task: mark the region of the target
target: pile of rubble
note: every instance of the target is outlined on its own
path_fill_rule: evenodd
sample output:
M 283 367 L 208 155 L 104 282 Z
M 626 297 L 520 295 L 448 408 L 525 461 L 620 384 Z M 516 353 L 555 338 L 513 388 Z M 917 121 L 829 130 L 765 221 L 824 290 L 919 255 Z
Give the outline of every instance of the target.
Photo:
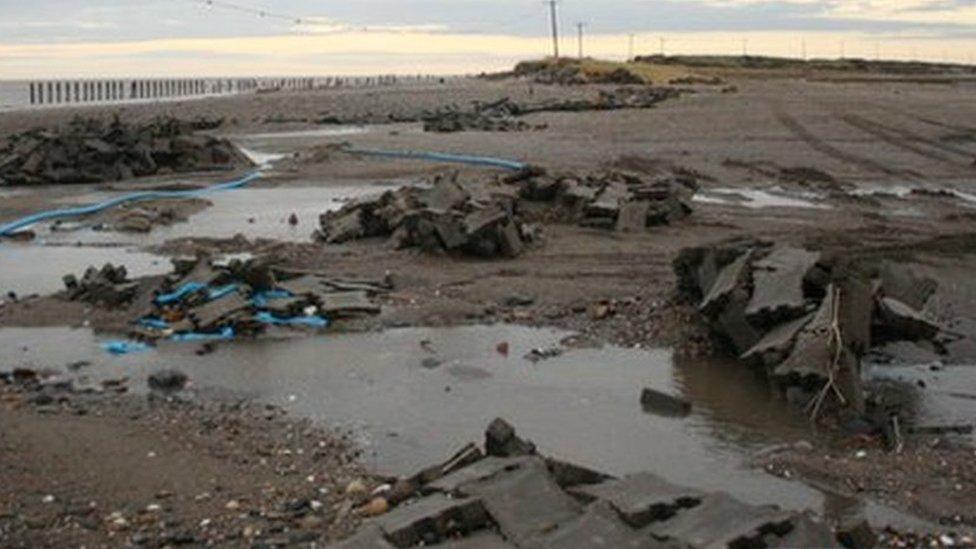
M 514 257 L 520 254 L 532 239 L 529 228 L 522 223 L 517 214 L 517 198 L 511 189 L 500 186 L 486 186 L 458 181 L 454 178 L 439 178 L 428 188 L 406 187 L 393 191 L 388 191 L 377 197 L 360 199 L 349 203 L 339 210 L 324 213 L 320 218 L 319 240 L 328 243 L 340 243 L 362 238 L 389 236 L 397 249 L 416 247 L 429 251 L 438 251 L 485 257 L 499 256 Z
M 532 201 L 553 203 L 556 217 L 565 222 L 574 222 L 583 226 L 628 232 L 640 232 L 649 227 L 670 224 L 686 217 L 692 212 L 692 199 L 698 188 L 697 180 L 690 175 L 673 174 L 653 176 L 626 170 L 612 169 L 587 175 L 555 175 L 527 172 L 508 178 L 507 181 L 518 186 L 520 198 Z
M 551 220 L 626 232 L 639 232 L 649 227 L 672 223 L 689 215 L 692 210 L 691 201 L 698 184 L 691 176 L 672 175 L 654 178 L 633 172 L 610 170 L 585 176 L 549 175 L 541 168 L 530 167 L 511 176 L 492 182 L 460 182 L 455 178 L 439 178 L 429 187 L 406 187 L 377 196 L 352 201 L 339 210 L 322 213 L 317 238 L 322 242 L 335 244 L 363 238 L 390 237 L 396 249 L 416 247 L 426 250 L 484 257 L 516 257 L 535 239 L 535 229 L 523 222 L 520 208 L 522 201 L 547 203 L 552 208 L 543 217 Z
M 173 118 L 160 118 L 145 125 L 137 126 L 124 123 L 117 118 L 109 122 L 94 118 L 75 118 L 66 127 L 56 130 L 33 129 L 13 136 L 0 145 L 0 185 L 97 183 L 158 174 L 230 169 L 253 166 L 249 159 L 236 147 L 227 140 L 192 133 L 201 122 L 182 122 Z
M 556 61 L 531 61 L 519 63 L 512 73 L 514 77 L 529 78 L 535 83 L 551 85 L 617 84 L 644 84 L 648 83 L 643 77 L 624 67 L 618 67 L 611 70 L 604 70 L 597 68 L 588 71 L 583 63 L 574 59 L 560 59 Z
M 426 113 L 422 116 L 425 132 L 448 133 L 473 130 L 479 131 L 509 132 L 545 129 L 545 126 L 534 126 L 515 118 L 523 113 L 523 108 L 508 98 L 489 103 L 474 102 L 470 111 L 464 111 L 454 107 L 449 107 Z
M 905 267 L 887 261 L 873 267 L 837 255 L 749 240 L 684 250 L 674 262 L 681 296 L 696 305 L 715 332 L 741 359 L 763 367 L 786 388 L 786 397 L 815 414 L 827 403 L 869 418 L 880 428 L 892 419 L 885 414 L 877 418 L 862 385 L 861 360 L 872 349 L 896 342 L 909 342 L 938 351 L 953 346 L 959 336 L 948 333 L 921 312 L 938 285 L 932 280 L 918 277 Z
M 448 133 L 472 130 L 477 131 L 489 131 L 510 132 L 546 129 L 547 125 L 533 125 L 517 119 L 519 117 L 534 113 L 551 112 L 577 112 L 651 108 L 664 101 L 680 96 L 683 91 L 672 88 L 659 88 L 644 86 L 628 86 L 610 90 L 599 90 L 595 97 L 587 98 L 548 101 L 533 103 L 518 103 L 506 98 L 490 103 L 474 102 L 470 110 L 462 110 L 455 106 L 447 107 L 436 111 L 424 113 L 421 117 L 426 132 Z
M 273 268 L 266 259 L 235 259 L 228 261 L 214 261 L 201 257 L 173 259 L 174 270 L 171 274 L 129 280 L 125 268 L 107 264 L 102 269 L 91 268 L 79 279 L 72 275 L 64 277 L 67 299 L 89 303 L 102 308 L 126 310 L 134 315 L 131 337 L 140 342 L 154 342 L 164 339 L 183 341 L 205 341 L 211 339 L 229 339 L 242 335 L 256 335 L 270 326 L 292 326 L 319 329 L 327 327 L 331 321 L 380 313 L 380 307 L 373 298 L 392 289 L 389 282 L 361 281 L 332 278 L 319 274 L 295 274 Z
M 552 548 L 739 547 L 840 547 L 837 535 L 812 516 L 768 506 L 749 505 L 723 493 L 709 493 L 697 489 L 675 485 L 651 473 L 638 473 L 619 478 L 537 454 L 534 444 L 518 437 L 511 425 L 498 418 L 487 429 L 484 451 L 471 444 L 446 462 L 384 486 L 360 501 L 359 514 L 373 518 L 365 523 L 357 534 L 334 548 L 402 548 L 420 546 L 519 548 Z

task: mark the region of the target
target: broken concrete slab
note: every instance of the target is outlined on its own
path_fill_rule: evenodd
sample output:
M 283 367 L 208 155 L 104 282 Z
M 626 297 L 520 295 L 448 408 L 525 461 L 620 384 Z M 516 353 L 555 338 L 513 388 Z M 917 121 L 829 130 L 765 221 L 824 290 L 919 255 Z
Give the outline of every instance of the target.
M 534 456 L 500 457 L 488 456 L 464 468 L 454 472 L 425 486 L 423 490 L 449 493 L 453 493 L 466 484 L 491 478 L 505 471 L 511 471 L 528 466 L 531 463 L 542 459 Z
M 464 485 L 461 490 L 465 495 L 480 498 L 504 537 L 512 543 L 521 546 L 552 531 L 560 524 L 569 522 L 583 514 L 581 506 L 553 481 L 543 463 L 536 462 L 512 471 L 506 471 L 492 478 Z
M 937 282 L 929 278 L 917 276 L 909 267 L 885 260 L 879 268 L 879 290 L 882 296 L 897 300 L 916 310 L 922 310 L 938 287 Z
M 366 292 L 358 291 L 340 292 L 318 294 L 319 308 L 319 312 L 333 318 L 338 318 L 351 315 L 370 314 L 377 314 L 381 311 L 381 307 L 372 301 Z
M 663 544 L 630 527 L 622 521 L 607 502 L 597 502 L 590 506 L 582 516 L 568 523 L 561 524 L 554 532 L 533 543 L 533 547 L 544 549 L 595 549 L 599 548 L 616 549 L 651 549 Z
M 797 336 L 814 318 L 814 313 L 804 316 L 777 326 L 768 332 L 757 344 L 740 356 L 743 360 L 756 361 L 761 361 L 766 365 L 771 366 L 783 361 L 794 344 Z
M 671 519 L 651 524 L 649 530 L 658 538 L 671 539 L 692 547 L 728 547 L 763 546 L 765 536 L 772 534 L 780 538 L 792 530 L 792 514 L 770 506 L 758 507 L 743 503 L 726 494 L 716 493 L 704 497 L 698 505 L 688 510 L 679 512 Z
M 381 529 L 376 524 L 368 524 L 362 528 L 354 535 L 344 541 L 338 543 L 331 546 L 334 549 L 394 549 L 394 546 L 387 541 Z
M 632 528 L 643 528 L 652 523 L 668 519 L 682 510 L 694 508 L 700 504 L 704 494 L 698 490 L 674 485 L 651 473 L 639 473 L 615 480 L 611 480 L 595 485 L 582 486 L 570 489 L 569 493 L 588 501 L 598 500 L 607 501 Z
M 753 294 L 745 312 L 750 321 L 761 324 L 770 325 L 783 321 L 792 319 L 806 312 L 807 303 L 803 291 L 803 282 L 808 273 L 819 260 L 820 254 L 793 247 L 777 247 L 768 256 L 753 263 Z
M 905 339 L 913 341 L 933 339 L 942 329 L 936 324 L 926 319 L 920 312 L 893 298 L 881 298 L 878 304 L 879 309 L 878 320 L 881 327 L 884 331 L 886 337 L 898 339 Z
M 632 201 L 624 204 L 620 207 L 617 219 L 616 230 L 620 232 L 643 232 L 647 224 L 647 218 L 650 205 L 645 201 Z
M 741 354 L 746 352 L 759 342 L 761 335 L 751 324 L 746 316 L 745 311 L 748 304 L 748 295 L 743 288 L 736 288 L 724 297 L 725 305 L 715 322 L 720 328 L 722 332 L 731 344 L 736 354 Z
M 706 314 L 710 315 L 723 308 L 733 291 L 747 281 L 749 274 L 749 263 L 752 257 L 751 253 L 746 252 L 721 269 L 712 287 L 705 292 L 699 310 Z M 745 306 L 743 306 L 742 315 L 744 319 Z
M 555 482 L 564 490 L 581 485 L 597 484 L 614 479 L 614 477 L 592 469 L 575 464 L 560 460 L 551 458 L 546 458 L 546 465 Z
M 498 534 L 488 531 L 481 531 L 464 538 L 450 541 L 437 545 L 437 549 L 515 549 L 515 546 L 507 542 Z
M 428 545 L 443 541 L 455 535 L 464 535 L 488 526 L 490 519 L 482 502 L 477 498 L 451 498 L 441 494 L 435 494 L 411 503 L 402 505 L 387 514 L 376 518 L 374 522 L 383 532 L 387 540 L 396 547 L 412 547 L 423 543 Z
M 230 322 L 233 315 L 250 309 L 251 303 L 238 293 L 234 292 L 224 297 L 207 303 L 192 310 L 189 316 L 197 328 L 203 331 L 212 331 Z

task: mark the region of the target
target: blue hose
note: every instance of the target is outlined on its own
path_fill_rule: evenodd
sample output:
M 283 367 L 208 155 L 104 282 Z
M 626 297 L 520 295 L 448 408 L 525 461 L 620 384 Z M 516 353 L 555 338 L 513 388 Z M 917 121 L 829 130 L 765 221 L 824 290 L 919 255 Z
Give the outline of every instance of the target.
M 149 200 L 168 199 L 195 198 L 219 192 L 238 189 L 261 177 L 259 172 L 252 172 L 241 178 L 230 182 L 223 183 L 200 189 L 184 191 L 149 191 L 133 193 L 108 200 L 97 204 L 65 209 L 41 212 L 0 226 L 0 236 L 9 236 L 20 230 L 40 222 L 56 219 L 89 215 L 112 208 L 124 203 Z
M 348 148 L 343 151 L 353 154 L 368 156 L 422 160 L 427 160 L 437 162 L 453 163 L 477 166 L 492 167 L 519 171 L 529 167 L 526 163 L 498 158 L 433 152 L 407 151 L 397 151 L 373 149 Z

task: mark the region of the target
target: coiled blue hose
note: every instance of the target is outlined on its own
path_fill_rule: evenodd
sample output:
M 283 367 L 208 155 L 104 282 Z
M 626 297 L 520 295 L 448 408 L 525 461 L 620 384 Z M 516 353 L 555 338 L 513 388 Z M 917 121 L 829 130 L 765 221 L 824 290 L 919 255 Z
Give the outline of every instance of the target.
M 356 148 L 347 148 L 343 151 L 353 154 L 368 156 L 422 160 L 478 166 L 491 167 L 520 171 L 529 167 L 526 163 L 498 158 L 467 155 L 461 155 L 446 153 L 414 151 L 398 151 Z
M 114 198 L 97 204 L 57 210 L 51 210 L 34 214 L 0 226 L 0 236 L 9 236 L 20 230 L 41 222 L 62 218 L 83 216 L 97 213 L 124 203 L 140 201 L 164 199 L 194 198 L 216 193 L 240 188 L 261 177 L 260 172 L 252 172 L 241 178 L 233 181 L 218 184 L 201 189 L 182 191 L 149 191 L 133 193 Z

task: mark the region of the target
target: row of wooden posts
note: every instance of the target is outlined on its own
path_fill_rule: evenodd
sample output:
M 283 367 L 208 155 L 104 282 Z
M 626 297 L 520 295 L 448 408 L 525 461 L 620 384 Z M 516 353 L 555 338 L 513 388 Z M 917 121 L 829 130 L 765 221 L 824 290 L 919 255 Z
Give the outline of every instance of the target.
M 394 84 L 403 81 L 417 81 L 434 80 L 433 76 L 406 77 L 390 75 L 381 76 L 334 77 L 203 79 L 131 79 L 34 81 L 29 83 L 30 105 L 34 106 L 172 99 L 248 93 L 264 90 L 298 90 L 322 87 L 368 87 Z

